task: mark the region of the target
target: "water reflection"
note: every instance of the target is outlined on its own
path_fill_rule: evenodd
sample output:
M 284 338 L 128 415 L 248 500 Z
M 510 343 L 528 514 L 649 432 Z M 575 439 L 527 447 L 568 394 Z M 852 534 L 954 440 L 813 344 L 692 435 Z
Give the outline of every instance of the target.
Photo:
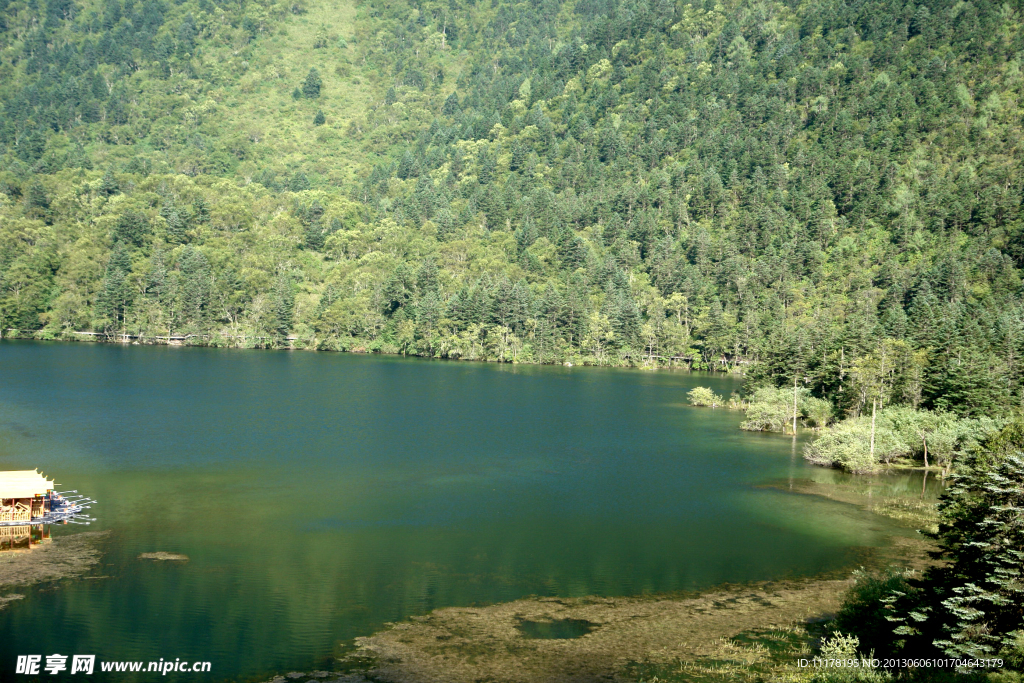
M 801 473 L 803 479 L 819 487 L 823 495 L 844 493 L 860 495 L 868 499 L 881 498 L 915 498 L 934 503 L 946 488 L 947 480 L 932 473 L 918 469 L 892 469 L 871 475 L 856 475 L 847 473 L 840 470 L 824 468 L 812 468 Z
M 22 525 L 17 526 L 0 526 L 0 552 L 6 551 L 30 549 L 50 540 L 50 534 L 48 525 Z

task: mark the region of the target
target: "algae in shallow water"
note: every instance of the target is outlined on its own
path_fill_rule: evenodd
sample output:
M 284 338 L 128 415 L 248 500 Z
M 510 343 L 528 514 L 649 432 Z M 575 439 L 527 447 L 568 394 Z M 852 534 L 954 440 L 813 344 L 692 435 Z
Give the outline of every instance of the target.
M 99 540 L 105 537 L 108 532 L 84 532 L 54 539 L 49 543 L 23 551 L 6 552 L 0 558 L 0 590 L 59 580 L 79 576 L 88 571 L 99 562 L 100 551 L 96 546 Z M 0 609 L 14 600 L 24 597 L 20 594 L 9 593 L 0 596 Z

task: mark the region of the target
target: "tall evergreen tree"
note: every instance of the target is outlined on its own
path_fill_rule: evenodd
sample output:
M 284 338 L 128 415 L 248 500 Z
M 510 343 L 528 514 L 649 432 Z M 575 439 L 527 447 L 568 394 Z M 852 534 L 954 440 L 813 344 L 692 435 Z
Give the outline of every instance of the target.
M 179 292 L 179 305 L 182 319 L 188 324 L 201 329 L 204 325 L 211 294 L 212 286 L 210 265 L 203 252 L 191 245 L 186 245 L 180 253 L 178 260 L 178 266 L 181 276 L 181 280 Z
M 302 85 L 302 96 L 308 99 L 315 99 L 319 97 L 321 93 L 322 84 L 322 80 L 316 68 L 311 67 Z
M 150 222 L 146 215 L 134 209 L 128 209 L 117 218 L 113 230 L 113 239 L 117 241 L 136 246 L 142 246 L 151 229 Z
M 461 107 L 457 93 L 453 91 L 445 100 L 441 112 L 443 116 L 452 117 L 456 115 L 461 111 Z
M 939 546 L 936 556 L 946 562 L 929 568 L 920 580 L 911 580 L 910 593 L 897 592 L 886 600 L 890 607 L 895 634 L 902 639 L 896 646 L 913 656 L 928 656 L 932 654 L 961 659 L 1011 658 L 1024 665 L 1024 584 L 1021 580 L 1024 563 L 1024 525 L 1021 520 L 1024 507 L 1024 456 L 1019 452 L 1010 452 L 987 464 L 985 456 L 976 456 L 976 462 L 956 478 L 940 503 L 941 522 L 936 536 Z
M 287 337 L 293 324 L 294 306 L 295 301 L 294 286 L 292 279 L 288 274 L 283 273 L 276 279 L 273 304 L 274 302 L 274 331 L 279 345 L 287 345 Z
M 48 219 L 50 215 L 50 200 L 42 184 L 36 178 L 29 186 L 25 196 L 26 215 L 39 218 Z
M 123 329 L 127 323 L 127 313 L 132 303 L 132 291 L 129 279 L 131 272 L 131 258 L 123 242 L 118 241 L 114 246 L 107 264 L 101 289 L 98 298 L 96 309 L 102 326 L 107 330 Z
M 114 175 L 112 167 L 108 167 L 106 171 L 101 179 L 98 190 L 101 195 L 109 197 L 120 192 L 120 187 L 118 181 Z

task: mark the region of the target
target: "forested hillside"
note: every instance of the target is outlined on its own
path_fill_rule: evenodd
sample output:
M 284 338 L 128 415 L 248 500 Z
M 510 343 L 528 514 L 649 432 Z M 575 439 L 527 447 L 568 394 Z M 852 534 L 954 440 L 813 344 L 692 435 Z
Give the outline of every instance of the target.
M 210 0 L 1 0 L 0 325 L 8 335 L 186 337 L 188 343 L 363 350 L 527 362 L 684 364 L 720 370 L 745 363 L 755 381 L 802 387 L 854 415 L 878 400 L 981 416 L 1022 406 L 1024 348 L 1021 75 L 1024 35 L 1020 2 L 938 0 L 768 1 L 462 0 L 430 2 L 311 0 L 218 3 Z

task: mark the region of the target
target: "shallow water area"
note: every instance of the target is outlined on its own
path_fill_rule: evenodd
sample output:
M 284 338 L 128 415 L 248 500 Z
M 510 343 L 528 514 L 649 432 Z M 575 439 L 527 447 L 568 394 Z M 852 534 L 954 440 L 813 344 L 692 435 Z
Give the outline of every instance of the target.
M 578 619 L 555 619 L 548 621 L 520 620 L 518 628 L 526 638 L 535 639 L 572 639 L 581 637 L 593 631 L 598 625 L 586 620 Z
M 740 388 L 740 379 L 673 372 L 456 363 L 376 356 L 2 341 L 0 356 L 0 469 L 38 468 L 99 501 L 92 530 L 106 530 L 94 580 L 71 580 L 30 589 L 0 612 L 0 669 L 12 671 L 16 654 L 95 654 L 100 661 L 172 659 L 212 662 L 204 680 L 254 678 L 295 669 L 326 668 L 359 637 L 394 622 L 441 607 L 503 602 L 527 596 L 621 596 L 702 589 L 722 583 L 815 575 L 849 566 L 868 548 L 882 547 L 899 528 L 846 503 L 763 485 L 816 476 L 800 457 L 802 440 L 740 432 L 741 413 L 685 406 L 685 391 L 702 384 L 724 395 Z M 56 541 L 80 528 L 54 528 Z M 194 680 L 194 676 L 167 674 L 166 680 Z

